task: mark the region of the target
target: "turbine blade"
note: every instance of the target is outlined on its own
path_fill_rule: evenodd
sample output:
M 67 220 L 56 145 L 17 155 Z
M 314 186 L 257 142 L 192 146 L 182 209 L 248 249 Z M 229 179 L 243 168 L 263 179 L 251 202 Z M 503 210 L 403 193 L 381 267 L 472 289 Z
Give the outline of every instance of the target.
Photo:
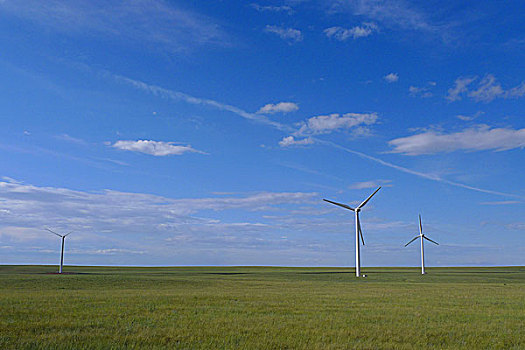
M 64 237 L 68 236 L 70 234 L 74 232 L 72 231 L 70 231 L 70 232 L 64 235 Z
M 363 206 L 367 204 L 367 203 L 381 188 L 381 186 L 379 187 L 364 201 L 356 208 L 359 209 L 363 207 Z
M 422 226 L 421 215 L 419 215 L 419 226 L 420 234 L 422 234 Z
M 405 247 L 412 243 L 414 241 L 418 238 L 420 237 L 418 236 L 415 237 L 410 241 L 406 244 L 405 243 Z
M 357 221 L 358 225 L 358 229 L 361 239 L 363 245 L 365 245 L 365 241 L 364 240 L 362 231 L 359 218 L 358 219 Z
M 425 236 L 423 236 L 423 238 L 437 245 L 438 245 L 440 244 L 430 239 Z
M 63 236 L 47 228 L 44 229 L 60 237 L 64 237 Z
M 344 208 L 352 211 L 355 211 L 355 209 L 350 207 L 350 206 L 343 204 L 332 201 L 326 199 L 322 199 L 325 201 L 330 203 Z

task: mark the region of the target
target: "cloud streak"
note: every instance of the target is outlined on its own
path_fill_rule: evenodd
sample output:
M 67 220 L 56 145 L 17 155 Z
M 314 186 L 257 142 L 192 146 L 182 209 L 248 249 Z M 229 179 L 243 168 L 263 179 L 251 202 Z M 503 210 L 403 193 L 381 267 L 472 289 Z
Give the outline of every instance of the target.
M 208 106 L 220 110 L 231 112 L 245 119 L 268 125 L 283 131 L 292 131 L 293 128 L 283 124 L 271 120 L 267 117 L 261 114 L 251 113 L 237 107 L 219 102 L 214 100 L 196 97 L 177 91 L 166 89 L 158 86 L 152 85 L 139 81 L 116 75 L 111 75 L 111 77 L 119 81 L 127 84 L 135 88 L 152 94 L 160 97 L 178 101 L 183 101 L 190 104 Z

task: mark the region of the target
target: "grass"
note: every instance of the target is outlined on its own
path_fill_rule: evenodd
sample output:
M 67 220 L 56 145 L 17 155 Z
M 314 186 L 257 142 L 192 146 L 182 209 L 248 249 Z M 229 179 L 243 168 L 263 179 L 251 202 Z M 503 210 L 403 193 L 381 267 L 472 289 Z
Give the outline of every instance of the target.
M 79 349 L 177 348 L 185 349 L 376 349 L 525 349 L 525 267 L 481 268 L 429 268 L 429 275 L 421 276 L 417 268 L 365 268 L 366 279 L 355 279 L 353 269 L 337 268 L 215 267 L 147 268 L 85 267 L 65 267 L 63 271 L 75 274 L 55 275 L 55 266 L 0 266 L 0 349 Z

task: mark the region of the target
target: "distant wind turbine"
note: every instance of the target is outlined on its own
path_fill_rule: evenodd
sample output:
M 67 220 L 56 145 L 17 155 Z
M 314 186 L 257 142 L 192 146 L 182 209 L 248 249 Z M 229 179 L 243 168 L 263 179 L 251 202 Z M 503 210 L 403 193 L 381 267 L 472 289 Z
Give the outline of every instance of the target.
M 440 244 L 430 239 L 423 234 L 421 218 L 421 215 L 419 215 L 419 228 L 420 234 L 412 239 L 411 241 L 406 244 L 405 243 L 405 247 L 412 243 L 414 241 L 419 238 L 421 238 L 421 264 L 422 274 L 426 274 L 425 270 L 424 253 L 424 239 L 425 239 L 437 245 L 439 245 Z
M 65 239 L 68 235 L 72 233 L 72 231 L 64 235 L 61 235 L 47 228 L 44 228 L 48 231 L 60 237 L 61 237 L 62 242 L 61 247 L 61 256 L 60 263 L 59 272 L 61 275 L 63 268 L 64 248 L 65 244 Z
M 330 203 L 352 211 L 355 213 L 356 241 L 356 246 L 355 250 L 356 256 L 356 276 L 360 278 L 360 246 L 359 237 L 361 237 L 361 240 L 364 246 L 365 244 L 360 223 L 359 217 L 359 213 L 362 207 L 364 207 L 367 203 L 382 187 L 378 187 L 365 201 L 363 201 L 360 205 L 355 208 L 353 208 L 345 204 L 343 204 L 324 199 L 323 200 Z

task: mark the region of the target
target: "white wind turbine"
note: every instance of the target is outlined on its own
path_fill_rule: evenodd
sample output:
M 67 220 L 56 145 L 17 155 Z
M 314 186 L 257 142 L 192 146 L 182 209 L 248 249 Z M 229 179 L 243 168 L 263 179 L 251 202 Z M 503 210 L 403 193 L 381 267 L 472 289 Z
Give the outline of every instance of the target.
M 412 239 L 412 240 L 405 245 L 405 247 L 412 243 L 414 241 L 419 238 L 421 238 L 421 264 L 422 274 L 426 274 L 425 270 L 424 253 L 424 239 L 425 239 L 437 245 L 439 245 L 440 244 L 430 239 L 423 234 L 421 218 L 421 215 L 419 215 L 419 228 L 420 234 Z
M 64 249 L 65 243 L 65 239 L 68 235 L 72 233 L 72 231 L 64 235 L 61 235 L 47 228 L 44 228 L 48 231 L 60 237 L 61 237 L 62 242 L 61 247 L 61 255 L 59 271 L 60 275 L 62 272 L 63 267 Z
M 360 246 L 359 237 L 361 237 L 361 240 L 364 246 L 365 244 L 360 223 L 359 217 L 359 213 L 362 207 L 364 207 L 367 203 L 382 187 L 378 187 L 365 201 L 363 201 L 360 205 L 355 208 L 353 208 L 347 205 L 335 202 L 325 199 L 323 200 L 325 201 L 352 211 L 355 213 L 356 241 L 356 246 L 355 250 L 356 254 L 356 276 L 360 278 Z

